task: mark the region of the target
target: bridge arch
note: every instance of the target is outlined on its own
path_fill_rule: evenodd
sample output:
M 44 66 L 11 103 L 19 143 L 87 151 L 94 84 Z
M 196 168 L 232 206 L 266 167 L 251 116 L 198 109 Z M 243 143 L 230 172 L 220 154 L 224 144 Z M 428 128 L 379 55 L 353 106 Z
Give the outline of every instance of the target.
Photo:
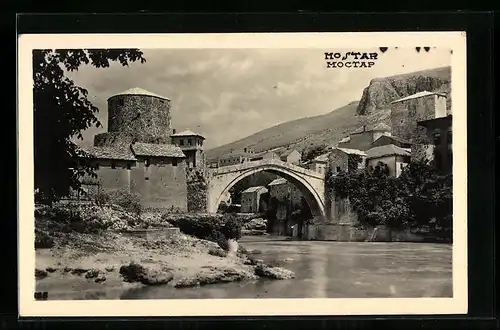
M 208 199 L 207 210 L 211 213 L 216 213 L 223 196 L 239 181 L 251 175 L 261 172 L 270 172 L 284 178 L 293 184 L 300 190 L 306 201 L 314 217 L 325 217 L 324 184 L 324 176 L 319 173 L 277 160 L 264 160 L 231 166 L 227 166 L 210 170 L 210 179 L 208 187 Z

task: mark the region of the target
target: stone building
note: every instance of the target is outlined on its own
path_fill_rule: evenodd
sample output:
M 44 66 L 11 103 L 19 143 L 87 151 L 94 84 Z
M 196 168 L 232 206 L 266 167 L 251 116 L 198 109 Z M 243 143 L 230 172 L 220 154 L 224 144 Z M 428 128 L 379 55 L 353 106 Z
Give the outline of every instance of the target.
M 273 151 L 264 151 L 262 152 L 256 153 L 250 157 L 250 161 L 257 161 L 267 159 L 280 159 L 279 155 Z
M 84 178 L 84 182 L 91 186 L 97 185 L 105 191 L 120 190 L 137 194 L 141 200 L 141 204 L 147 208 L 169 208 L 173 207 L 186 211 L 188 195 L 186 155 L 181 148 L 172 143 L 172 138 L 171 119 L 171 106 L 170 99 L 139 88 L 133 88 L 108 98 L 108 131 L 94 136 L 94 146 L 81 147 L 90 156 L 88 160 L 95 169 L 98 179 Z M 191 163 L 199 164 L 196 159 L 189 154 L 190 150 L 186 150 Z M 194 152 L 200 152 L 199 147 Z
M 371 148 L 371 144 L 382 136 L 391 136 L 391 127 L 383 123 L 380 123 L 375 125 L 365 125 L 351 133 L 348 137 L 343 139 L 339 142 L 338 147 L 342 148 L 351 149 L 355 149 L 365 151 Z
M 402 171 L 410 162 L 411 153 L 409 149 L 404 149 L 399 147 L 395 145 L 389 144 L 391 145 L 385 145 L 372 148 L 366 151 L 367 157 L 367 165 L 374 167 L 380 162 L 386 164 L 389 170 L 389 175 L 395 177 L 399 177 Z
M 219 157 L 218 162 L 218 167 L 236 165 L 244 163 L 250 161 L 251 158 L 255 156 L 255 153 L 253 149 L 254 148 L 246 147 L 241 150 L 231 152 L 223 155 Z
M 172 140 L 172 143 L 180 148 L 186 156 L 186 163 L 189 168 L 204 168 L 205 164 L 205 157 L 204 152 L 203 145 L 205 138 L 201 135 L 188 130 L 182 132 L 176 133 L 175 128 L 171 136 Z
M 417 160 L 423 157 L 427 160 L 432 161 L 435 167 L 440 171 L 448 173 L 452 172 L 453 157 L 452 144 L 452 115 L 418 122 L 418 126 L 424 128 L 424 136 L 420 137 L 419 143 L 412 148 L 412 158 Z
M 310 161 L 306 164 L 305 164 L 307 168 L 319 173 L 324 174 L 327 172 L 328 164 L 328 157 L 329 153 L 325 153 L 316 157 Z
M 393 135 L 408 141 L 413 142 L 418 135 L 419 137 L 419 129 L 416 122 L 418 122 L 447 116 L 446 94 L 424 91 L 393 101 L 391 104 L 391 112 L 392 134 Z
M 241 194 L 241 213 L 258 213 L 260 206 L 260 199 L 261 195 L 268 192 L 267 188 L 263 186 L 258 186 L 254 187 L 251 187 L 245 190 Z
M 301 163 L 302 155 L 300 152 L 295 149 L 290 149 L 280 153 L 280 159 L 284 162 L 285 162 L 297 165 Z
M 364 168 L 366 163 L 367 153 L 363 151 L 356 149 L 352 149 L 336 147 L 331 150 L 327 155 L 327 166 L 329 166 L 330 170 L 333 175 L 336 175 L 342 172 L 346 173 L 355 170 Z
M 276 198 L 279 200 L 288 200 L 294 205 L 300 205 L 301 201 L 302 194 L 298 188 L 293 184 L 283 178 L 278 178 L 269 183 L 269 194 L 271 198 Z

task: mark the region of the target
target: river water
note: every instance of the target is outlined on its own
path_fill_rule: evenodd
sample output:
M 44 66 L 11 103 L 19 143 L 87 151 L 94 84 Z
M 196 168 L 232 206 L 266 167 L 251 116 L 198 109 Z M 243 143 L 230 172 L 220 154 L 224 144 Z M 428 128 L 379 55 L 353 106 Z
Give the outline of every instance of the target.
M 250 250 L 258 250 L 254 257 L 267 262 L 274 262 L 278 260 L 285 260 L 282 266 L 295 272 L 297 278 L 290 280 L 260 280 L 249 282 L 216 284 L 193 288 L 175 289 L 167 286 L 163 287 L 148 286 L 130 290 L 123 293 L 120 299 L 185 299 L 290 298 L 379 298 L 390 297 L 405 298 L 428 297 L 452 297 L 452 268 L 451 264 L 452 250 L 451 245 L 443 244 L 415 243 L 333 242 L 291 241 L 282 237 L 257 236 L 241 238 L 240 245 Z

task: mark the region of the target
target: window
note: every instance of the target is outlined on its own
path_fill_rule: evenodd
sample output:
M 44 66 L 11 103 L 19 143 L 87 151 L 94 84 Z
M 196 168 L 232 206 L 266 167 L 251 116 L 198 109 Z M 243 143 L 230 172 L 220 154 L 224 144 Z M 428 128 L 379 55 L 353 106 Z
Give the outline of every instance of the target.
M 404 168 L 404 164 L 402 163 L 400 163 L 400 169 L 402 170 Z
M 131 168 L 131 164 L 129 164 L 131 163 L 127 164 L 127 169 L 130 170 Z
M 145 159 L 145 166 L 148 167 L 150 166 L 150 160 L 149 159 Z
M 433 134 L 433 139 L 434 145 L 439 145 L 441 141 L 441 134 L 439 130 L 435 130 Z
M 341 172 L 341 167 L 339 166 L 336 167 L 336 172 L 339 173 Z
M 180 146 L 183 146 L 184 145 L 184 141 L 185 140 L 181 139 L 179 141 Z
M 95 165 L 95 169 L 98 170 L 99 170 L 99 163 L 96 163 Z
M 116 164 L 114 163 L 112 163 L 111 166 L 112 169 L 116 169 Z
M 199 140 L 199 145 L 202 146 L 203 146 L 203 140 Z
M 188 145 L 192 145 L 192 139 L 188 139 Z
M 172 160 L 172 166 L 177 166 L 177 160 L 178 159 L 174 158 Z

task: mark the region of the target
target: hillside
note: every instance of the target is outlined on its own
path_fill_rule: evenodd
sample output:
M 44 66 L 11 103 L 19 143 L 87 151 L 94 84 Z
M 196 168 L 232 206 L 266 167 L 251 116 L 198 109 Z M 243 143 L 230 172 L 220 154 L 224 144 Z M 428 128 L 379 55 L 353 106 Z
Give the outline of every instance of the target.
M 207 159 L 212 160 L 223 154 L 246 147 L 252 147 L 257 151 L 267 150 L 275 148 L 285 149 L 292 148 L 302 151 L 322 144 L 334 145 L 343 137 L 360 127 L 381 122 L 391 125 L 389 103 L 395 100 L 424 90 L 448 93 L 448 108 L 451 108 L 450 88 L 451 76 L 451 67 L 444 67 L 401 75 L 373 79 L 364 90 L 360 102 L 356 101 L 323 115 L 308 117 L 283 123 L 261 131 L 242 139 L 207 151 Z

